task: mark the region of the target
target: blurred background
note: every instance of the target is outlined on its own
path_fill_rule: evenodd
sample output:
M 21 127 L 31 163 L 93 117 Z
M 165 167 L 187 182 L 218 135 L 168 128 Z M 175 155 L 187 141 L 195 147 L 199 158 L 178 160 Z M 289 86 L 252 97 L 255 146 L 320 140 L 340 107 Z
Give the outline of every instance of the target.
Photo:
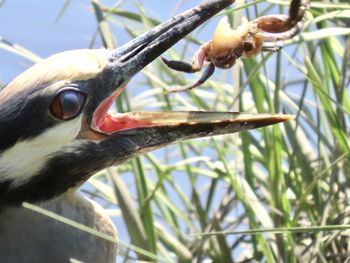
M 349 123 L 350 103 L 349 91 L 350 75 L 350 5 L 348 1 L 312 1 L 306 13 L 302 33 L 293 39 L 277 44 L 284 46 L 278 53 L 263 53 L 254 58 L 239 60 L 232 69 L 216 70 L 214 74 L 204 85 L 189 92 L 167 94 L 166 89 L 195 82 L 201 73 L 190 75 L 170 70 L 158 59 L 130 81 L 126 92 L 116 100 L 114 110 L 121 111 L 154 110 L 192 110 L 220 111 L 271 112 L 295 114 L 296 120 L 272 127 L 236 134 L 183 142 L 141 156 L 116 167 L 112 167 L 98 173 L 81 188 L 83 194 L 95 200 L 106 209 L 118 228 L 121 240 L 119 261 L 148 260 L 174 262 L 248 262 L 252 261 L 271 262 L 345 262 L 350 259 L 349 233 L 350 209 Z M 34 1 L 2 0 L 0 4 L 0 86 L 5 85 L 17 75 L 41 59 L 64 50 L 88 48 L 115 47 L 124 43 L 159 23 L 202 2 L 197 0 L 149 1 L 130 1 L 38 0 Z M 288 14 L 289 1 L 269 0 L 237 1 L 226 13 L 234 27 L 240 24 L 242 14 L 250 20 L 268 14 Z M 200 45 L 210 39 L 218 21 L 224 14 L 219 14 L 163 55 L 171 59 L 181 59 L 189 62 Z

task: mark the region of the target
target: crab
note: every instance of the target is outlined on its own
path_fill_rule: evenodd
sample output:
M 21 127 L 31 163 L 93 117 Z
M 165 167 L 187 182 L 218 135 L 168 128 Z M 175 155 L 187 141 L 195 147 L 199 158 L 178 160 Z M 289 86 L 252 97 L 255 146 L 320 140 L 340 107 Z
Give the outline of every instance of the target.
M 240 57 L 249 58 L 265 51 L 274 52 L 279 51 L 280 47 L 276 46 L 275 42 L 290 39 L 297 35 L 300 31 L 302 27 L 302 21 L 308 4 L 308 0 L 292 0 L 290 6 L 288 16 L 280 14 L 260 17 L 248 22 L 248 18 L 242 17 L 241 25 L 234 29 L 231 28 L 227 17 L 222 18 L 215 29 L 212 39 L 200 46 L 192 60 L 192 64 L 182 61 L 168 60 L 162 57 L 163 62 L 171 69 L 188 73 L 194 73 L 202 70 L 205 61 L 209 61 L 209 64 L 198 81 L 193 84 L 178 88 L 174 88 L 166 91 L 170 93 L 189 90 L 201 85 L 214 73 L 216 67 L 224 69 L 232 67 Z

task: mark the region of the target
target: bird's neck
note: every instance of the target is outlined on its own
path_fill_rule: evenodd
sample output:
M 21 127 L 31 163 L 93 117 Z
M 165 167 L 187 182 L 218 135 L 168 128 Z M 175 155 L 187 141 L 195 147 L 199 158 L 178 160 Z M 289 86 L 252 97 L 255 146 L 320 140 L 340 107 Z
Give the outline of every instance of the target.
M 0 258 L 7 262 L 13 262 L 12 259 L 16 259 L 17 262 L 40 262 L 44 259 L 60 259 L 59 262 L 69 262 L 70 257 L 86 262 L 114 262 L 117 250 L 115 244 L 109 242 L 47 216 L 22 206 L 9 206 L 3 207 L 0 217 L 0 231 L 1 235 L 0 242 Z M 43 209 L 86 226 L 102 232 L 110 236 L 116 236 L 117 234 L 115 227 L 110 219 L 97 204 L 81 196 L 73 188 L 65 193 L 55 198 L 33 204 Z M 98 250 L 102 251 L 107 249 L 108 253 L 108 260 L 101 258 L 95 252 Z M 46 248 L 39 251 L 35 247 Z

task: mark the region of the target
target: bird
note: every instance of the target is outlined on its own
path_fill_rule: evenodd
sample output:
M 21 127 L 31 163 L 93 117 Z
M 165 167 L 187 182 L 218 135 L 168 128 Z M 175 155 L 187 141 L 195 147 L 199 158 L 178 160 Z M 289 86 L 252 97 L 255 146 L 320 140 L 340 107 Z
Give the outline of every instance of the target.
M 111 114 L 108 111 L 112 104 L 123 91 L 131 78 L 178 41 L 221 10 L 232 4 L 233 0 L 209 0 L 153 28 L 114 50 L 104 49 L 86 49 L 61 52 L 45 59 L 23 72 L 0 90 L 0 262 L 68 262 L 73 259 L 85 262 L 115 262 L 118 248 L 116 244 L 67 225 L 23 207 L 23 202 L 31 203 L 115 238 L 118 236 L 116 228 L 101 206 L 79 194 L 78 188 L 95 173 L 107 167 L 119 164 L 137 155 L 181 140 L 229 133 L 261 127 L 289 120 L 293 116 L 280 114 L 256 114 L 225 112 L 182 111 L 176 112 L 128 112 Z

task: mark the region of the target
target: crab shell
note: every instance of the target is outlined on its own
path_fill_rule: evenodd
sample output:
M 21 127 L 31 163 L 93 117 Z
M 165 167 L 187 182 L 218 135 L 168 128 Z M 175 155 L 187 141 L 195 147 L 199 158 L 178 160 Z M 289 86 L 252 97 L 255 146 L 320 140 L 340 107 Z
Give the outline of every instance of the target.
M 221 19 L 216 28 L 208 50 L 207 59 L 211 61 L 216 67 L 223 68 L 229 68 L 233 66 L 238 58 L 242 56 L 247 57 L 253 56 L 260 52 L 263 41 L 263 39 L 256 24 L 250 24 L 246 17 L 242 17 L 242 24 L 235 29 L 232 29 L 230 25 L 227 16 Z
M 228 68 L 232 67 L 235 63 L 236 59 L 242 55 L 243 49 L 243 44 L 245 39 L 249 32 L 249 23 L 246 18 L 242 18 L 242 24 L 236 29 L 232 29 L 230 25 L 227 17 L 223 17 L 218 24 L 216 28 L 211 42 L 211 46 L 210 50 L 209 57 L 212 63 L 217 67 L 224 68 Z
M 248 58 L 254 56 L 255 56 L 261 52 L 264 40 L 263 35 L 258 27 L 256 23 L 250 23 L 249 30 L 249 32 L 246 37 L 243 44 L 243 50 L 242 57 Z

